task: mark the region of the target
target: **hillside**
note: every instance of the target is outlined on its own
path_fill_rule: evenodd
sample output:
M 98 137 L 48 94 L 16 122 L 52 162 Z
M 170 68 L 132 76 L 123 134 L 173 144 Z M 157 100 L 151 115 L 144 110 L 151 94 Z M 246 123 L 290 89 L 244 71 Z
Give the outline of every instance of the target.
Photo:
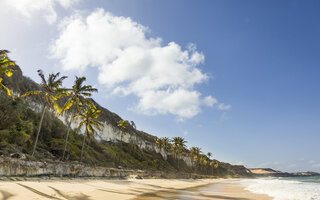
M 267 176 L 276 177 L 289 177 L 312 176 L 319 176 L 320 174 L 315 172 L 297 172 L 293 173 L 285 172 L 280 171 L 269 168 L 254 168 L 250 169 L 251 173 L 258 177 L 269 177 Z
M 142 131 L 137 130 L 132 126 L 129 127 L 127 132 L 123 134 L 122 141 L 120 141 L 121 131 L 116 124 L 123 118 L 101 106 L 91 98 L 101 112 L 98 119 L 104 125 L 101 131 L 97 131 L 97 137 L 90 137 L 85 147 L 83 163 L 90 166 L 95 166 L 150 170 L 156 170 L 172 172 L 194 173 L 215 176 L 251 176 L 251 172 L 243 166 L 237 166 L 221 162 L 214 160 L 217 164 L 215 168 L 207 164 L 203 166 L 193 160 L 193 157 L 189 155 L 189 150 L 185 149 L 183 155 L 176 159 L 169 151 L 161 151 L 157 148 L 156 143 L 157 137 Z M 35 156 L 30 155 L 35 135 L 40 118 L 40 109 L 43 102 L 41 96 L 33 96 L 23 99 L 17 97 L 12 99 L 1 93 L 0 98 L 0 154 L 4 157 L 13 157 L 25 160 L 45 162 L 53 162 L 60 161 L 63 149 L 64 140 L 67 130 L 66 124 L 71 112 L 66 112 L 63 116 L 59 116 L 52 112 L 47 112 L 44 117 L 44 121 L 39 138 L 39 142 Z M 13 90 L 15 94 L 22 94 L 29 91 L 40 90 L 40 85 L 27 77 L 23 76 L 22 72 L 18 66 L 16 66 L 17 70 L 12 77 L 8 78 L 3 75 L 5 85 Z M 78 163 L 81 149 L 82 134 L 76 134 L 75 130 L 72 130 L 69 140 L 67 150 L 66 163 Z M 74 129 L 77 127 L 77 120 L 70 125 Z M 205 157 L 209 163 L 209 158 Z

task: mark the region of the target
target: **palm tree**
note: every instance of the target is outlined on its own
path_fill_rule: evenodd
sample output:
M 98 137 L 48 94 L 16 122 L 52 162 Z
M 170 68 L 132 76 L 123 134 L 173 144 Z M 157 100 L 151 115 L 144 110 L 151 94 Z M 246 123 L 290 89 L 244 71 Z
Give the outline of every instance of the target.
M 200 161 L 199 159 L 200 165 L 201 165 L 205 167 L 208 163 L 207 159 L 205 155 L 201 154 L 200 157 Z
M 161 138 L 157 138 L 156 143 L 156 145 L 161 151 L 163 147 L 163 140 Z
M 32 155 L 33 156 L 35 152 L 43 120 L 45 112 L 47 108 L 51 108 L 55 110 L 56 112 L 60 112 L 61 108 L 57 105 L 57 100 L 65 94 L 66 90 L 59 87 L 62 85 L 62 81 L 67 78 L 67 76 L 63 76 L 60 78 L 58 78 L 60 74 L 60 73 L 53 74 L 49 74 L 47 81 L 42 71 L 43 70 L 38 70 L 38 74 L 41 78 L 42 81 L 40 85 L 42 89 L 41 91 L 34 91 L 28 92 L 21 96 L 24 97 L 30 95 L 37 95 L 41 94 L 44 98 L 44 103 L 41 116 L 40 122 L 38 127 L 37 134 L 35 139 L 33 148 L 31 156 Z
M 190 152 L 193 158 L 193 162 L 197 163 L 198 165 L 199 163 L 200 156 L 201 152 L 201 148 L 197 147 L 192 147 L 190 150 Z
M 85 135 L 83 136 L 83 140 L 82 145 L 80 162 L 82 162 L 83 154 L 85 143 L 85 139 L 90 136 L 90 134 L 94 135 L 95 131 L 94 129 L 101 130 L 101 126 L 102 128 L 103 124 L 97 120 L 98 117 L 101 111 L 100 110 L 96 110 L 95 107 L 90 104 L 88 104 L 85 109 L 81 112 L 77 114 L 76 114 L 74 118 L 79 118 L 80 120 L 78 127 L 78 130 L 80 130 L 83 125 L 85 128 Z
M 169 147 L 170 145 L 169 141 L 170 141 L 168 137 L 164 137 L 160 138 L 157 138 L 156 143 L 157 146 L 160 150 L 161 151 L 165 152 Z
M 13 73 L 14 69 L 8 67 L 11 66 L 15 66 L 15 65 L 14 61 L 10 60 L 7 54 L 10 51 L 4 50 L 0 50 L 0 74 L 4 74 L 8 77 L 11 77 Z M 11 91 L 2 83 L 3 79 L 3 78 L 0 77 L 0 89 L 4 89 L 7 94 L 7 95 L 11 97 Z
M 180 137 L 173 137 L 172 140 L 173 144 L 172 147 L 172 151 L 175 156 L 175 158 L 180 158 L 181 154 L 185 148 L 186 147 L 185 143 L 187 143 L 184 138 Z M 180 165 L 179 159 L 178 162 L 178 169 Z
M 118 127 L 122 128 L 121 129 L 120 140 L 122 143 L 122 139 L 123 135 L 127 130 L 130 124 L 129 123 L 127 120 L 120 120 L 118 123 Z
M 208 152 L 207 155 L 209 159 L 209 161 L 212 155 L 212 153 L 210 152 Z
M 73 86 L 72 85 L 72 89 L 69 89 L 69 97 L 64 106 L 59 114 L 67 110 L 73 106 L 75 103 L 76 108 L 72 113 L 68 124 L 68 128 L 65 140 L 63 152 L 62 156 L 62 160 L 64 159 L 70 130 L 71 129 L 71 125 L 73 118 L 76 113 L 74 112 L 80 112 L 80 106 L 90 103 L 92 102 L 87 100 L 85 97 L 91 97 L 91 93 L 93 92 L 97 92 L 98 90 L 90 85 L 84 85 L 82 84 L 86 81 L 86 77 L 77 77 L 76 75 L 76 79 Z
M 166 152 L 169 148 L 170 146 L 170 139 L 168 137 L 164 137 L 162 138 L 163 144 L 163 148 Z

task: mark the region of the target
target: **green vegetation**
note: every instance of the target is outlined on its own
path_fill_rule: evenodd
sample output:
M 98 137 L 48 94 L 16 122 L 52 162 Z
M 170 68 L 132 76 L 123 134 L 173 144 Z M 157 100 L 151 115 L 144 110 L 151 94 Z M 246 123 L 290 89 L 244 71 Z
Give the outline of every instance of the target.
M 102 123 L 97 120 L 98 116 L 99 116 L 100 110 L 96 110 L 96 107 L 91 104 L 87 104 L 85 111 L 84 109 L 80 111 L 81 112 L 76 115 L 75 114 L 75 118 L 79 118 L 80 120 L 78 128 L 79 131 L 83 125 L 85 128 L 85 134 L 83 138 L 82 148 L 81 149 L 81 153 L 80 162 L 82 161 L 84 148 L 86 137 L 90 137 L 90 134 L 94 135 L 95 131 L 95 129 L 100 130 L 101 130 L 102 125 L 103 127 Z
M 60 77 L 62 78 L 56 79 L 59 77 L 60 73 L 52 74 L 50 74 L 47 80 L 46 80 L 44 75 L 42 71 L 38 69 L 38 74 L 41 78 L 42 82 L 40 85 L 42 89 L 43 90 L 37 91 L 33 91 L 25 93 L 22 97 L 25 97 L 29 95 L 42 95 L 44 99 L 44 103 L 45 102 L 43 106 L 42 111 L 40 122 L 38 127 L 33 149 L 31 155 L 34 155 L 37 145 L 39 135 L 42 125 L 45 113 L 47 108 L 51 108 L 58 112 L 60 112 L 60 108 L 58 105 L 57 100 L 64 95 L 66 91 L 64 89 L 60 88 L 62 84 L 62 81 L 67 78 L 66 76 Z
M 62 158 L 62 160 L 64 159 L 67 145 L 70 131 L 71 127 L 71 124 L 76 112 L 79 113 L 80 111 L 80 107 L 87 104 L 89 104 L 92 102 L 86 100 L 84 97 L 91 97 L 91 93 L 93 92 L 97 92 L 98 90 L 89 85 L 84 85 L 82 84 L 86 81 L 86 77 L 76 77 L 75 83 L 74 84 L 70 90 L 69 88 L 69 97 L 61 110 L 59 114 L 69 109 L 75 104 L 76 108 L 77 109 L 73 109 L 68 125 L 68 129 L 65 140 Z
M 129 123 L 127 120 L 123 120 L 117 115 L 100 106 L 88 97 L 98 90 L 89 85 L 84 85 L 85 77 L 77 77 L 72 88 L 68 89 L 62 87 L 62 81 L 68 77 L 64 76 L 59 78 L 60 73 L 50 74 L 46 80 L 42 71 L 37 71 L 43 82 L 39 85 L 23 76 L 19 67 L 8 63 L 3 65 L 4 69 L 8 69 L 10 73 L 4 71 L 0 76 L 0 81 L 2 85 L 14 91 L 13 95 L 3 95 L 4 93 L 9 94 L 6 89 L 0 91 L 0 155 L 11 156 L 16 153 L 25 155 L 26 159 L 48 161 L 63 160 L 67 162 L 81 162 L 89 165 L 111 167 L 122 167 L 134 169 L 156 170 L 205 174 L 217 176 L 227 176 L 235 175 L 232 165 L 211 159 L 212 153 L 203 154 L 199 147 L 186 148 L 186 139 L 180 137 L 173 137 L 170 141 L 168 137 L 160 138 L 155 137 L 136 129 L 134 122 Z M 121 129 L 120 141 L 116 142 L 98 140 L 94 133 L 104 125 L 100 121 L 104 121 Z M 121 140 L 124 133 L 135 134 L 145 142 L 155 146 L 159 149 L 160 153 L 148 148 L 142 148 L 142 143 L 126 143 Z M 71 115 L 66 126 L 57 116 L 67 111 Z M 80 121 L 76 130 L 71 129 L 71 121 L 77 117 Z M 83 126 L 86 133 L 79 132 Z M 10 60 L 5 53 L 4 60 Z M 192 167 L 187 165 L 188 161 L 192 163 Z M 19 93 L 24 94 L 19 98 Z M 0 51 L 4 53 L 9 51 Z
M 14 66 L 16 64 L 11 60 L 10 60 L 7 54 L 10 51 L 4 50 L 0 50 L 0 74 L 4 74 L 8 77 L 11 77 L 13 73 L 14 69 L 10 68 L 10 66 Z M 3 78 L 0 77 L 0 89 L 4 90 L 7 94 L 7 95 L 11 97 L 11 91 L 2 83 L 3 79 Z

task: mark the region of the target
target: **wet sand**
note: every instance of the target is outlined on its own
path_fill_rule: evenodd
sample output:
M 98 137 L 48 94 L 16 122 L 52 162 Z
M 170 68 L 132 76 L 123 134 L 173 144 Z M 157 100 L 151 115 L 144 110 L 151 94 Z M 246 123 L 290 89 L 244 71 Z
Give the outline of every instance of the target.
M 215 183 L 204 186 L 188 188 L 181 190 L 172 190 L 162 191 L 151 193 L 147 193 L 140 195 L 133 200 L 192 200 L 199 200 L 203 199 L 208 200 L 273 200 L 270 196 L 259 194 L 255 194 L 248 191 L 236 181 L 232 181 L 232 183 L 229 181 L 223 181 Z
M 50 199 L 63 200 L 97 200 L 114 199 L 118 200 L 133 199 L 139 200 L 148 199 L 163 199 L 161 200 L 170 199 L 200 199 L 245 200 L 272 200 L 266 196 L 253 194 L 243 189 L 239 184 L 233 183 L 229 183 L 222 179 L 214 179 L 194 180 L 190 179 L 186 180 L 150 179 L 139 180 L 135 179 L 123 180 L 83 180 L 56 180 L 18 181 L 0 181 L 0 200 L 19 200 L 23 199 L 30 200 Z

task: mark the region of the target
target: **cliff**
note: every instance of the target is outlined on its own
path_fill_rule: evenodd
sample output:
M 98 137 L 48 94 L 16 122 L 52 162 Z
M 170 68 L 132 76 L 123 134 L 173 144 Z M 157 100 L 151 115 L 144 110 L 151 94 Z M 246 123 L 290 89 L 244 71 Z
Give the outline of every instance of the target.
M 98 137 L 96 139 L 90 139 L 89 144 L 84 156 L 86 164 L 97 165 L 107 167 L 113 167 L 122 166 L 135 169 L 158 170 L 168 171 L 177 173 L 181 171 L 191 173 L 193 172 L 195 167 L 190 156 L 181 156 L 180 158 L 183 162 L 173 158 L 170 152 L 160 151 L 155 144 L 157 137 L 136 129 L 132 126 L 129 127 L 127 132 L 123 133 L 122 142 L 120 142 L 121 131 L 116 124 L 123 118 L 101 106 L 91 98 L 101 112 L 98 119 L 104 125 L 102 130 L 96 130 Z M 0 135 L 8 139 L 0 139 L 0 153 L 6 155 L 13 153 L 26 154 L 26 162 L 30 159 L 28 152 L 30 152 L 32 141 L 40 115 L 39 115 L 43 102 L 42 98 L 38 96 L 31 96 L 22 102 L 18 99 L 10 100 L 2 96 L 0 100 L 8 105 L 0 106 L 1 111 L 0 115 L 12 115 L 10 120 L 8 120 L 8 124 L 0 122 Z M 41 159 L 47 163 L 59 159 L 62 151 L 66 128 L 67 123 L 70 117 L 70 110 L 61 116 L 51 112 L 47 113 L 45 117 L 45 123 L 41 132 L 39 140 L 39 147 L 37 159 Z M 17 70 L 12 77 L 8 78 L 4 77 L 4 84 L 10 88 L 17 94 L 22 94 L 29 91 L 40 90 L 40 85 L 23 75 L 18 66 Z M 228 175 L 239 176 L 251 176 L 252 174 L 243 166 L 235 166 L 230 164 L 217 161 L 220 166 L 211 173 L 220 176 L 224 176 Z M 75 161 L 79 159 L 78 155 L 81 148 L 81 136 L 72 131 L 67 152 L 67 158 L 71 161 Z M 208 165 L 207 169 L 196 169 L 197 173 L 205 173 L 212 170 Z M 21 134 L 24 138 L 23 142 L 19 137 L 11 138 L 10 133 Z M 73 121 L 71 126 L 74 130 L 78 126 L 78 121 Z M 29 124 L 31 128 L 25 129 L 25 124 Z M 19 127 L 23 126 L 23 132 Z M 15 112 L 9 112 L 10 109 Z M 24 166 L 28 166 L 25 162 Z M 16 161 L 13 166 L 16 166 Z

